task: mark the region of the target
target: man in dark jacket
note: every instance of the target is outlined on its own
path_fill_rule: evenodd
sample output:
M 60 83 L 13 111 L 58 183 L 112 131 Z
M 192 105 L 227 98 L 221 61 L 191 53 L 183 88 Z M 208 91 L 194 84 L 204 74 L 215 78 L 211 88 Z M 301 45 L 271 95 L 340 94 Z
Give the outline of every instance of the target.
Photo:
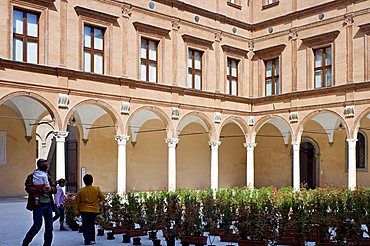
M 53 206 L 53 198 L 52 194 L 55 194 L 57 191 L 54 182 L 49 174 L 49 179 L 50 187 L 47 187 L 45 191 L 47 195 L 40 197 L 40 201 L 38 205 L 35 205 L 35 198 L 34 194 L 37 192 L 37 188 L 33 184 L 33 175 L 29 174 L 25 182 L 25 189 L 28 194 L 27 209 L 33 211 L 33 224 L 27 233 L 24 239 L 23 238 L 22 246 L 26 246 L 30 244 L 36 234 L 38 233 L 42 226 L 42 218 L 44 218 L 45 222 L 44 242 L 44 246 L 51 246 L 52 241 L 53 237 L 53 222 L 52 218 Z M 39 159 L 37 162 L 37 167 L 38 169 L 46 172 L 48 169 L 48 165 L 47 161 L 43 159 Z

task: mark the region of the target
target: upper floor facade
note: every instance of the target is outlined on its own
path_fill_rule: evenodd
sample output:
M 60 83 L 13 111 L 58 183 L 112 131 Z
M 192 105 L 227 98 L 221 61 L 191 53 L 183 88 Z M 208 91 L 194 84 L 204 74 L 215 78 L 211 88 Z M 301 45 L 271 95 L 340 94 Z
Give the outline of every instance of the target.
M 187 1 L 161 0 L 118 1 L 112 0 L 41 0 L 8 0 L 0 8 L 0 32 L 2 36 L 0 50 L 3 66 L 19 66 L 32 72 L 64 74 L 70 78 L 80 78 L 118 84 L 129 84 L 130 88 L 137 87 L 168 92 L 177 92 L 203 98 L 216 98 L 222 101 L 255 105 L 254 110 L 263 111 L 268 104 L 308 96 L 334 94 L 346 87 L 346 93 L 370 80 L 370 46 L 369 42 L 370 24 L 370 8 L 368 0 L 328 0 L 324 1 L 248 0 Z

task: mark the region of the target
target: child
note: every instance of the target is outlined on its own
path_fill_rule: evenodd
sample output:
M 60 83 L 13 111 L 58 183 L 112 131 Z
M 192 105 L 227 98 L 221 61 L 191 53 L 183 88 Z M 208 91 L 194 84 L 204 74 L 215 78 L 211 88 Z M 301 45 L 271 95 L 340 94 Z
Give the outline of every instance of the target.
M 37 189 L 34 195 L 35 199 L 35 205 L 39 205 L 40 203 L 40 196 L 45 194 L 45 190 L 46 191 L 50 190 L 50 185 L 48 179 L 48 175 L 47 170 L 42 170 L 39 168 L 33 172 L 33 184 Z
M 60 225 L 60 230 L 63 231 L 67 231 L 69 230 L 64 227 L 64 217 L 65 219 L 64 205 L 65 197 L 63 189 L 66 183 L 66 180 L 62 178 L 57 181 L 57 193 L 54 198 L 54 201 L 56 210 L 56 214 L 53 218 L 53 221 L 56 221 L 59 217 Z

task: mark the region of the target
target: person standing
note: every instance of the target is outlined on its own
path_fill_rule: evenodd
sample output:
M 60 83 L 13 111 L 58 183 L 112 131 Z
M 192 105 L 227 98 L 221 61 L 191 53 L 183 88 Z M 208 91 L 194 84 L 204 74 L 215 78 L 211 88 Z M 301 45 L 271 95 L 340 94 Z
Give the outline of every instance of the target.
M 65 196 L 63 188 L 64 186 L 65 188 L 66 180 L 62 178 L 56 182 L 57 184 L 57 192 L 55 196 L 54 197 L 54 203 L 56 212 L 54 217 L 53 218 L 53 222 L 54 222 L 59 219 L 60 225 L 60 231 L 67 231 L 69 230 L 64 227 L 64 224 L 65 215 L 64 206 Z
M 26 208 L 33 212 L 33 224 L 29 230 L 26 234 L 22 242 L 22 246 L 28 246 L 39 231 L 42 226 L 42 218 L 44 218 L 45 223 L 44 242 L 44 246 L 51 246 L 53 238 L 53 223 L 52 219 L 53 203 L 53 198 L 52 194 L 56 194 L 57 190 L 50 175 L 48 177 L 48 181 L 51 187 L 44 187 L 44 191 L 45 195 L 39 197 L 38 205 L 35 202 L 35 194 L 38 194 L 39 190 L 33 183 L 33 172 L 27 176 L 25 183 L 25 189 L 28 194 L 28 199 Z M 43 159 L 39 159 L 37 162 L 37 169 L 46 172 L 48 171 L 48 165 L 47 161 Z
M 93 180 L 93 175 L 87 174 L 82 178 L 86 186 L 78 191 L 77 195 L 76 195 L 74 207 L 76 214 L 80 214 L 82 219 L 82 226 L 84 241 L 85 245 L 95 244 L 95 219 L 99 212 L 99 202 L 104 200 L 104 196 L 98 187 L 92 186 Z

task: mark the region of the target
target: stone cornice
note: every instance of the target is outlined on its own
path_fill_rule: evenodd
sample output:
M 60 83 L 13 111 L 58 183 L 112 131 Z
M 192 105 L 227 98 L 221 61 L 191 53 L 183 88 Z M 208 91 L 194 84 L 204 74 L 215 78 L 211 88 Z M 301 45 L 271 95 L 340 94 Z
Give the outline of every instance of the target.
M 255 31 L 263 29 L 268 27 L 272 25 L 276 25 L 307 16 L 316 14 L 327 11 L 327 10 L 336 8 L 340 6 L 348 4 L 352 4 L 353 0 L 338 0 L 325 3 L 318 5 L 313 6 L 308 8 L 289 13 L 283 16 L 281 16 L 257 23 L 248 23 L 231 18 L 222 14 L 217 13 L 207 10 L 198 7 L 178 0 L 153 0 L 155 1 L 169 6 L 178 8 L 180 10 L 187 11 L 196 14 L 225 23 L 231 25 L 251 31 Z
M 211 92 L 195 90 L 185 88 L 176 86 L 172 86 L 154 83 L 139 81 L 127 78 L 103 75 L 93 74 L 60 67 L 55 67 L 18 62 L 0 58 L 0 67 L 5 70 L 10 69 L 49 75 L 66 77 L 70 79 L 79 80 L 87 80 L 109 84 L 113 84 L 121 86 L 127 86 L 131 88 L 137 88 L 155 91 L 159 91 L 171 93 L 176 93 L 180 95 L 193 96 L 215 100 L 233 102 L 247 104 L 254 106 L 277 103 L 285 101 L 290 101 L 300 99 L 305 99 L 314 97 L 327 96 L 342 94 L 364 90 L 370 90 L 370 85 L 369 81 L 358 82 L 354 83 L 346 84 L 325 88 L 291 92 L 273 96 L 254 98 L 247 98 L 243 97 L 226 95 L 218 92 Z M 97 92 L 97 94 L 105 98 L 122 98 L 126 95 L 107 95 L 103 93 Z M 301 106 L 298 108 L 302 111 L 304 107 L 311 108 L 315 107 L 322 108 L 323 104 L 318 104 L 316 105 Z M 58 92 L 63 91 L 67 92 L 70 89 L 62 87 L 64 88 L 55 88 Z M 329 104 L 332 105 L 342 104 L 345 102 L 335 102 Z M 289 110 L 289 107 L 280 109 L 284 112 Z M 43 87 L 41 84 L 34 87 Z
M 315 45 L 328 44 L 334 41 L 339 34 L 341 32 L 338 30 L 336 30 L 331 32 L 320 34 L 302 39 L 302 41 L 306 46 L 310 47 Z
M 247 57 L 248 52 L 249 51 L 245 50 L 235 47 L 224 44 L 224 45 L 221 46 L 224 52 L 228 52 L 234 54 L 241 55 L 239 56 Z
M 133 24 L 135 28 L 137 31 L 152 34 L 156 34 L 165 37 L 167 37 L 170 31 L 169 29 L 165 29 L 160 27 L 155 26 L 144 23 L 138 22 L 134 22 Z
M 365 24 L 362 24 L 358 26 L 362 32 L 367 33 L 369 34 L 370 32 L 370 22 L 369 22 Z
M 278 56 L 282 53 L 286 46 L 285 44 L 280 44 L 275 46 L 262 49 L 254 51 L 256 57 L 260 58 L 261 59 L 267 59 L 271 57 Z
M 79 6 L 75 6 L 74 8 L 77 14 L 83 16 L 91 18 L 97 20 L 99 20 L 107 22 L 113 24 L 117 23 L 119 16 L 117 16 L 102 12 L 95 10 L 90 9 Z
M 29 3 L 35 5 L 43 6 L 44 7 L 48 7 L 56 1 L 54 0 L 13 0 L 10 2 L 19 3 Z
M 213 41 L 208 40 L 204 39 L 189 35 L 185 34 L 181 36 L 183 37 L 184 42 L 192 44 L 196 44 L 208 48 L 212 47 Z

